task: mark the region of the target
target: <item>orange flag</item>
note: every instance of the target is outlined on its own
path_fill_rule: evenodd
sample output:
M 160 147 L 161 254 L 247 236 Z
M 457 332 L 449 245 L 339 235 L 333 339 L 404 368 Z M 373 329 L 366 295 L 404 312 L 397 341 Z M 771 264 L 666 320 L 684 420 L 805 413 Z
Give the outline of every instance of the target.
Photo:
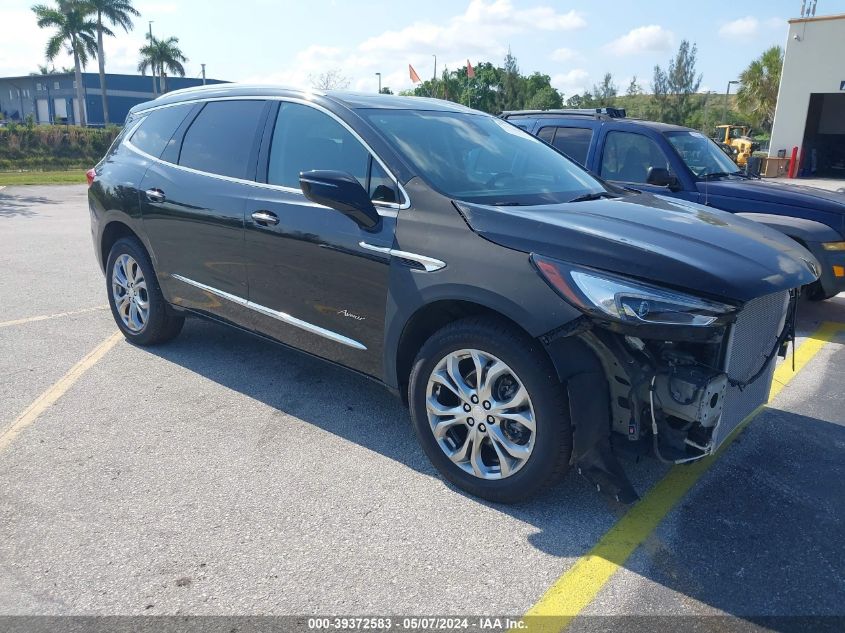
M 469 78 L 473 78 L 477 75 L 476 74 L 469 60 L 467 60 L 467 77 Z
M 412 82 L 417 83 L 421 83 L 421 80 L 419 76 L 411 64 L 409 64 L 409 75 Z

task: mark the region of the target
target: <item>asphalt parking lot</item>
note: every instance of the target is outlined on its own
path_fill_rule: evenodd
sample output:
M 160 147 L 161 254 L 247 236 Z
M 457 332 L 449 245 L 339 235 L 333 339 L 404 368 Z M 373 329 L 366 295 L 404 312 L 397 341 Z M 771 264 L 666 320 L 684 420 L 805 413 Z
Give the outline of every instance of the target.
M 9 187 L 0 196 L 0 615 L 375 614 L 385 615 L 566 613 L 583 615 L 728 615 L 750 620 L 766 616 L 845 616 L 845 294 L 821 304 L 802 303 L 797 374 L 784 364 L 773 401 L 717 459 L 691 477 L 649 459 L 623 459 L 635 487 L 653 506 L 638 518 L 623 518 L 630 509 L 602 496 L 575 474 L 537 499 L 517 506 L 499 506 L 468 497 L 441 481 L 417 446 L 406 410 L 389 393 L 365 379 L 218 325 L 191 319 L 173 344 L 145 350 L 120 340 L 105 304 L 105 284 L 91 248 L 85 186 Z M 87 357 L 71 383 L 61 379 Z M 590 626 L 586 617 L 573 623 L 575 629 Z

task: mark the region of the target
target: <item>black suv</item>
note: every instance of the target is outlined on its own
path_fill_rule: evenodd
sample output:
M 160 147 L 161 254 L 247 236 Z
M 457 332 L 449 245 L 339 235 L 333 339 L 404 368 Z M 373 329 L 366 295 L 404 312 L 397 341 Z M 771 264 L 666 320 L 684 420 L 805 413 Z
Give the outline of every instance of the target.
M 636 497 L 613 455 L 610 439 L 614 431 L 672 461 L 694 460 L 714 451 L 746 415 L 767 399 L 776 354 L 787 341 L 796 288 L 815 280 L 813 257 L 790 239 L 723 212 L 608 186 L 552 148 L 500 119 L 439 100 L 239 86 L 218 86 L 175 92 L 133 108 L 118 139 L 90 175 L 89 201 L 95 250 L 106 275 L 108 299 L 117 324 L 129 341 L 142 345 L 160 344 L 178 334 L 187 315 L 207 316 L 374 377 L 407 399 L 420 444 L 439 471 L 457 486 L 488 499 L 507 502 L 524 498 L 563 474 L 572 463 L 595 482 L 625 501 Z
M 820 279 L 809 287 L 808 297 L 815 300 L 827 299 L 845 290 L 845 194 L 779 181 L 766 180 L 745 173 L 710 139 L 698 131 L 679 126 L 627 118 L 623 108 L 504 112 L 502 117 L 551 144 L 601 177 L 618 185 L 702 204 L 737 214 L 783 232 L 809 250 L 821 264 Z

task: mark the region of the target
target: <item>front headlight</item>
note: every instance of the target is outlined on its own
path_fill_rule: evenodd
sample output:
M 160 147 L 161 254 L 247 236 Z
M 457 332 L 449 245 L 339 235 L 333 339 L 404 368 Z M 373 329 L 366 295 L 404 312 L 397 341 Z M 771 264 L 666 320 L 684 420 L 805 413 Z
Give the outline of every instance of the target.
M 710 325 L 721 317 L 736 311 L 736 306 L 713 302 L 675 291 L 657 287 L 591 269 L 571 267 L 564 263 L 533 254 L 531 260 L 547 283 L 565 299 L 583 311 L 600 317 L 633 324 L 647 324 L 704 327 Z
M 822 247 L 826 250 L 831 251 L 845 251 L 845 241 L 840 242 L 834 242 L 822 243 Z

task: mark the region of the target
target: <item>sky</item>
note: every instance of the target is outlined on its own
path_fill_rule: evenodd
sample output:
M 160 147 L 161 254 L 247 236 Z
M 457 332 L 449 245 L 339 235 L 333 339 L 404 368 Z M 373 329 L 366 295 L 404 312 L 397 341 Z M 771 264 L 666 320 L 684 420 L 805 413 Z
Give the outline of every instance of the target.
M 423 2 L 371 0 L 280 0 L 135 0 L 134 5 L 142 14 L 132 31 L 106 41 L 107 72 L 135 73 L 149 19 L 156 37 L 177 36 L 188 60 L 185 76 L 199 76 L 201 62 L 207 65 L 208 78 L 308 87 L 318 74 L 335 69 L 348 79 L 350 90 L 377 91 L 379 71 L 384 85 L 396 91 L 413 87 L 408 75 L 409 62 L 423 78 L 431 77 L 436 54 L 438 71 L 487 60 L 500 65 L 510 47 L 523 73 L 538 71 L 550 75 L 553 85 L 568 97 L 600 82 L 605 72 L 611 72 L 622 93 L 634 75 L 645 91 L 649 91 L 655 63 L 665 68 L 683 38 L 698 44 L 698 69 L 703 75 L 701 89 L 722 92 L 750 61 L 771 45 L 785 45 L 788 18 L 799 16 L 802 0 L 703 1 L 609 0 L 602 2 L 573 2 L 546 0 L 427 0 Z M 34 0 L 0 0 L 0 76 L 27 74 L 43 64 L 47 33 L 38 28 L 30 8 Z M 817 15 L 845 13 L 845 0 L 818 0 Z M 69 57 L 56 59 L 56 66 L 73 66 Z M 96 73 L 96 60 L 87 69 Z

